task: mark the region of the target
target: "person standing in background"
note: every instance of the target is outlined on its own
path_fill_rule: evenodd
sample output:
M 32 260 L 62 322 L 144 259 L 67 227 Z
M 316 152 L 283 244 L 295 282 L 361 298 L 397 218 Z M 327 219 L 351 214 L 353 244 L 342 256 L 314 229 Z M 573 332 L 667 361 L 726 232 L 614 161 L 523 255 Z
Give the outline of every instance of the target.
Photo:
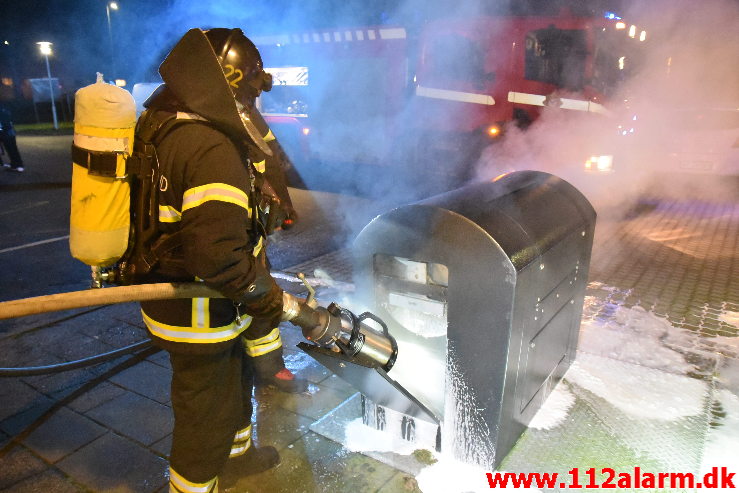
M 3 165 L 8 171 L 23 172 L 25 169 L 16 142 L 16 133 L 13 125 L 10 111 L 5 106 L 0 106 L 0 141 L 3 147 L 7 152 L 11 163 L 3 163 Z

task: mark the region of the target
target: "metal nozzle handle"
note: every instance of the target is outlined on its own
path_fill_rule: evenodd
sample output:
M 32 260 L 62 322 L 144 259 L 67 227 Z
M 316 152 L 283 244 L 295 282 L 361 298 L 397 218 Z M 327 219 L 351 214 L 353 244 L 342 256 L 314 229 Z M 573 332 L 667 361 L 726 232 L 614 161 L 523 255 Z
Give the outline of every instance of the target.
M 315 291 L 313 287 L 309 284 L 303 272 L 297 274 L 297 276 L 302 282 L 305 286 L 308 292 L 308 295 L 304 303 L 312 308 L 316 308 L 318 304 L 315 298 Z

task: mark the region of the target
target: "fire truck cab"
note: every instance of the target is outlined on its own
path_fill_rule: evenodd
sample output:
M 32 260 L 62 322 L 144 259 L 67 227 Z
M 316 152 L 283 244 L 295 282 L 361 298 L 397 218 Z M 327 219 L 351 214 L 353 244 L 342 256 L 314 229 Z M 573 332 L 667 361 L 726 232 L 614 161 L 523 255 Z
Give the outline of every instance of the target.
M 260 96 L 261 111 L 297 166 L 321 162 L 383 165 L 383 156 L 388 154 L 396 117 L 402 109 L 407 76 L 406 34 L 404 29 L 391 27 L 365 27 L 346 29 L 337 29 L 253 38 L 267 65 L 266 70 L 274 75 L 273 90 Z
M 418 179 L 440 180 L 442 189 L 458 185 L 469 178 L 482 150 L 500 138 L 511 125 L 526 127 L 538 118 L 545 107 L 590 117 L 599 124 L 613 125 L 608 119 L 613 113 L 611 97 L 619 81 L 628 74 L 637 57 L 625 53 L 645 39 L 645 35 L 613 14 L 598 17 L 573 15 L 566 7 L 555 16 L 486 16 L 447 18 L 428 22 L 411 34 L 403 27 L 370 27 L 326 30 L 254 39 L 276 81 L 273 91 L 262 96 L 262 111 L 298 167 L 303 162 L 339 162 L 393 166 Z M 291 70 L 301 73 L 300 78 L 282 76 Z M 580 166 L 590 155 L 581 158 Z

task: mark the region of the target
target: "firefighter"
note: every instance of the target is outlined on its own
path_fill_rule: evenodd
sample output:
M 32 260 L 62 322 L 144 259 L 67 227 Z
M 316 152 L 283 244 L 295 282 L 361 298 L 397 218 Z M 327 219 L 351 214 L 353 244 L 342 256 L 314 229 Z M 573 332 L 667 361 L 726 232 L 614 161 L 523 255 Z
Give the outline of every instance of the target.
M 170 492 L 217 491 L 219 476 L 246 475 L 263 471 L 279 464 L 279 453 L 271 446 L 254 447 L 251 443 L 251 399 L 254 370 L 265 380 L 293 382 L 295 378 L 282 364 L 282 345 L 277 327 L 283 310 L 282 291 L 270 275 L 265 253 L 266 219 L 260 207 L 262 188 L 267 189 L 260 164 L 271 156 L 270 147 L 255 125 L 255 97 L 271 88 L 271 77 L 264 71 L 259 51 L 240 29 L 217 28 L 205 31 L 190 29 L 167 56 L 159 68 L 164 84 L 149 99 L 137 126 L 169 124 L 154 140 L 159 163 L 159 244 L 168 244 L 152 275 L 152 281 L 201 281 L 225 294 L 226 299 L 195 299 L 142 302 L 143 319 L 155 343 L 168 351 L 173 371 L 171 397 L 175 421 L 170 458 Z M 278 202 L 271 201 L 272 214 Z

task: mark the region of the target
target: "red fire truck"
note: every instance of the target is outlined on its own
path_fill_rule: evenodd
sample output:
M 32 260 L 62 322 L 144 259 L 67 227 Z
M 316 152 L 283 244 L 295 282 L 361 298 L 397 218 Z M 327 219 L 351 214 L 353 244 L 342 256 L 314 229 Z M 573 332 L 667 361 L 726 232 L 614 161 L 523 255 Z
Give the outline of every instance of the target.
M 262 111 L 296 165 L 340 163 L 385 165 L 417 177 L 420 171 L 427 180 L 441 179 L 446 186 L 467 179 L 482 149 L 501 137 L 512 124 L 524 128 L 536 120 L 546 106 L 565 113 L 586 114 L 602 124 L 612 125 L 613 102 L 609 100 L 617 86 L 637 62 L 639 44 L 646 40 L 646 32 L 610 13 L 596 17 L 575 15 L 566 7 L 554 16 L 484 16 L 436 19 L 413 31 L 395 25 L 323 30 L 253 38 L 275 78 L 275 88 L 261 97 Z M 588 160 L 590 168 L 608 171 L 612 165 L 607 156 L 595 155 Z

